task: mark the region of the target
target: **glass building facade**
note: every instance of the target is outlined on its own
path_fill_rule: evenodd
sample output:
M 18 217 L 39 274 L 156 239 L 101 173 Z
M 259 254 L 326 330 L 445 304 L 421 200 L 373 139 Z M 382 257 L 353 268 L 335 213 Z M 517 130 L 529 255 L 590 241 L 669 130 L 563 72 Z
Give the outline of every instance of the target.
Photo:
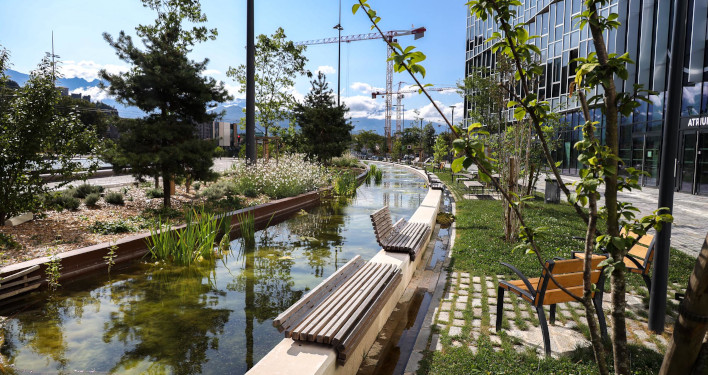
M 610 53 L 627 53 L 635 63 L 628 66 L 629 78 L 626 82 L 617 80 L 618 90 L 632 92 L 635 84 L 658 94 L 650 96 L 650 103 L 643 102 L 631 116 L 621 117 L 619 151 L 625 167 L 633 167 L 650 173 L 641 181 L 644 186 L 657 186 L 659 169 L 663 120 L 665 109 L 673 0 L 615 0 L 600 10 L 606 17 L 610 12 L 618 14 L 621 27 L 604 35 Z M 568 92 L 569 85 L 574 79 L 575 64 L 570 62 L 577 57 L 585 57 L 595 49 L 588 28 L 581 30 L 574 17 L 582 11 L 582 0 L 521 0 L 515 22 L 526 23 L 529 34 L 540 36 L 534 42 L 542 52 L 540 58 L 545 70 L 535 89 L 541 99 L 549 101 L 554 109 L 562 113 L 559 147 L 555 151 L 556 160 L 561 161 L 564 173 L 575 174 L 578 169 L 577 154 L 572 145 L 581 138 L 580 130 L 573 130 L 585 121 L 579 109 L 579 104 Z M 676 175 L 676 189 L 681 192 L 708 195 L 708 4 L 708 0 L 684 0 L 689 2 L 682 102 Z M 485 67 L 493 71 L 496 57 L 491 51 L 492 42 L 485 42 L 498 28 L 492 18 L 484 21 L 468 14 L 465 76 L 475 69 Z M 590 114 L 599 123 L 597 137 L 604 140 L 603 114 L 597 109 Z M 513 119 L 512 112 L 506 111 L 508 122 Z M 466 102 L 465 113 L 469 112 L 471 103 Z

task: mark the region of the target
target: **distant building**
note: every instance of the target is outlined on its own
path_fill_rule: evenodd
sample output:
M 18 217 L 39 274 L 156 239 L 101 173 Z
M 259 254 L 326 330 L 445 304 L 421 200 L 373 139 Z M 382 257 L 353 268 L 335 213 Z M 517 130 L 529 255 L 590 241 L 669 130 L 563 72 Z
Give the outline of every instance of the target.
M 57 88 L 59 91 L 61 96 L 69 96 L 69 89 L 66 87 L 57 87 Z
M 69 95 L 72 97 L 70 98 L 77 99 L 82 99 L 82 95 L 79 93 L 73 93 Z
M 202 123 L 197 125 L 197 134 L 200 139 L 205 139 L 216 140 L 217 145 L 223 148 L 235 148 L 238 144 L 237 140 L 238 136 L 238 124 L 234 123 L 215 121 L 211 123 Z

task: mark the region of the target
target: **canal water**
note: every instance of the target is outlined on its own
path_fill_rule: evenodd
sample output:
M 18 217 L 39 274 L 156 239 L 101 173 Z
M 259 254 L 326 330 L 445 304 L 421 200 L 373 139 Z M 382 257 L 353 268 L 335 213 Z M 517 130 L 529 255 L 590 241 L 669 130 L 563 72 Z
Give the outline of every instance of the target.
M 138 264 L 126 270 L 65 286 L 53 294 L 40 296 L 26 305 L 22 311 L 6 317 L 0 338 L 0 363 L 10 364 L 9 370 L 17 373 L 66 374 L 78 372 L 129 374 L 243 374 L 284 338 L 272 325 L 272 319 L 357 254 L 368 260 L 379 251 L 370 222 L 369 214 L 384 205 L 389 205 L 394 221 L 401 217 L 409 218 L 417 208 L 427 192 L 422 178 L 411 172 L 385 164 L 382 184 L 361 185 L 354 198 L 325 200 L 322 204 L 281 223 L 256 233 L 256 245 L 247 247 L 238 239 L 231 243 L 231 251 L 216 261 L 188 268 L 148 263 Z

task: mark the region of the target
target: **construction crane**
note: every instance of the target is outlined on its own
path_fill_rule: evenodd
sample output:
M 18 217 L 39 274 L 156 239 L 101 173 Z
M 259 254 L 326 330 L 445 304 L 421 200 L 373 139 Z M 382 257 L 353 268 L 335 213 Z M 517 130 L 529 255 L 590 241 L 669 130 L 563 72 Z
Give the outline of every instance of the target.
M 376 99 L 377 96 L 383 95 L 390 96 L 394 94 L 396 95 L 397 104 L 396 105 L 397 109 L 396 116 L 396 133 L 401 132 L 402 128 L 402 121 L 403 107 L 401 102 L 406 93 L 418 93 L 419 89 L 416 87 L 406 89 L 402 89 L 402 85 L 407 83 L 405 82 L 398 82 L 398 89 L 395 93 L 387 90 L 386 92 L 377 91 L 372 93 L 372 99 Z M 435 92 L 454 90 L 458 90 L 458 87 L 428 87 L 425 91 L 437 91 Z
M 392 84 L 393 76 L 393 61 L 389 58 L 393 55 L 393 51 L 390 46 L 387 46 L 386 88 L 385 125 L 385 135 L 387 140 L 388 150 L 392 150 L 391 129 L 392 96 L 393 90 Z M 369 33 L 365 34 L 361 34 L 338 37 L 327 38 L 293 43 L 296 45 L 309 45 L 326 44 L 342 42 L 350 43 L 348 42 L 378 39 L 382 38 L 381 33 Z M 425 26 L 406 30 L 394 30 L 383 32 L 384 36 L 388 42 L 397 42 L 394 38 L 402 36 L 413 35 L 416 40 L 422 38 L 426 30 Z

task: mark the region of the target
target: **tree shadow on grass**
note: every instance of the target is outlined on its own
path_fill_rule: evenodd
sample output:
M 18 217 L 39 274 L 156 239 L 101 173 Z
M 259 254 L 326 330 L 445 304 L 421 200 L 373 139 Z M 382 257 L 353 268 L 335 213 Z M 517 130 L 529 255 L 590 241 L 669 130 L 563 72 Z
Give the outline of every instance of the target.
M 663 354 L 642 346 L 633 344 L 628 344 L 631 374 L 655 374 L 661 366 L 663 359 Z M 592 347 L 588 346 L 583 348 L 577 348 L 569 354 L 570 360 L 575 363 L 595 363 Z M 608 359 L 608 365 L 613 369 L 613 363 L 612 352 L 608 342 L 606 345 L 606 355 Z

